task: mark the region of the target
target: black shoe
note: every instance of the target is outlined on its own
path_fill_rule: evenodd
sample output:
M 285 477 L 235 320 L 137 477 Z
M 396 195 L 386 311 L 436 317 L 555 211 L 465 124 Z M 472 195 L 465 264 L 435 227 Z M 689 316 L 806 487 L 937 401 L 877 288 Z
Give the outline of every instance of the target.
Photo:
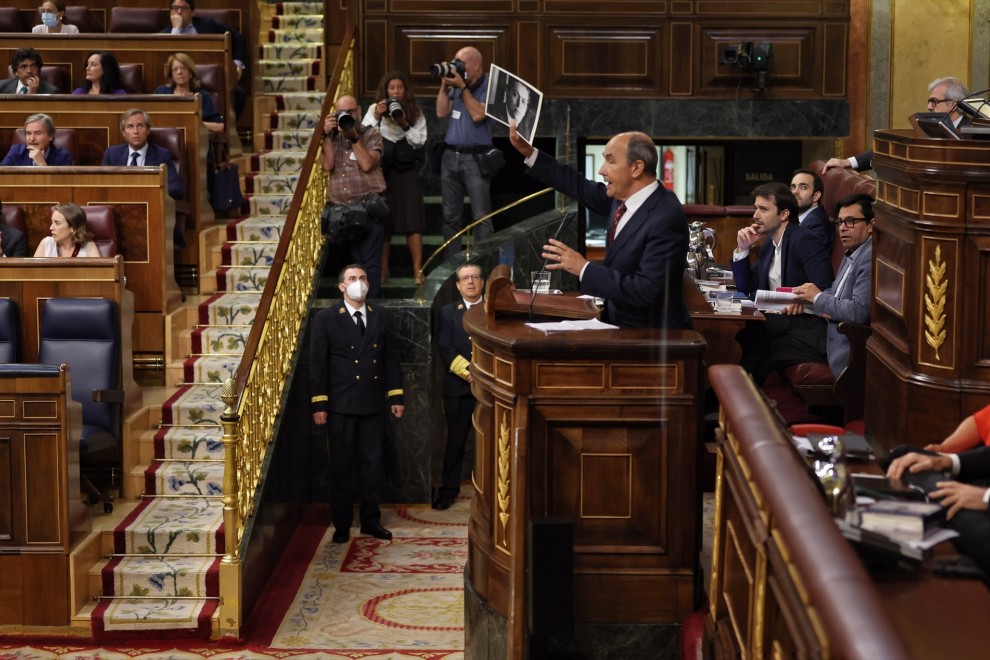
M 336 529 L 332 537 L 332 541 L 339 544 L 347 542 L 349 539 L 349 529 Z
M 374 526 L 362 526 L 360 532 L 382 540 L 388 540 L 392 539 L 392 533 L 377 522 Z
M 441 495 L 436 498 L 432 504 L 432 508 L 436 510 L 445 510 L 449 508 L 453 505 L 455 497 Z

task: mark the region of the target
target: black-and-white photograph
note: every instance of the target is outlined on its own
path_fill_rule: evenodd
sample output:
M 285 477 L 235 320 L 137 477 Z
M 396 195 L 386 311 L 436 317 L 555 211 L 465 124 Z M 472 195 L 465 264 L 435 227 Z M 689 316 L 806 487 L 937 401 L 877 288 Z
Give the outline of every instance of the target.
M 541 110 L 543 93 L 519 77 L 493 64 L 489 76 L 489 85 L 486 104 L 486 114 L 499 122 L 508 126 L 510 120 L 515 120 L 518 132 L 528 143 L 532 144 Z

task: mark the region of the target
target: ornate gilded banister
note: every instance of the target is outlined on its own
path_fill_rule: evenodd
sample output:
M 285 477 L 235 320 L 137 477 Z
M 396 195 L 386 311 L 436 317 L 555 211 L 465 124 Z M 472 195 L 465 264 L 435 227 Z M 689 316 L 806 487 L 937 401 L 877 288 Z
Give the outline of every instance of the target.
M 220 626 L 222 635 L 239 636 L 241 621 L 241 580 L 240 549 L 247 520 L 253 515 L 256 491 L 261 480 L 264 457 L 273 438 L 275 421 L 282 403 L 284 385 L 290 374 L 292 356 L 296 352 L 301 326 L 307 312 L 323 244 L 320 217 L 326 201 L 327 175 L 320 162 L 322 124 L 321 120 L 315 129 L 262 296 L 258 311 L 235 377 L 223 393 L 230 402 L 224 416 L 225 473 L 224 480 L 224 515 L 225 553 L 220 570 Z M 320 116 L 325 117 L 338 95 L 354 92 L 353 51 L 356 26 L 349 25 L 336 57 Z

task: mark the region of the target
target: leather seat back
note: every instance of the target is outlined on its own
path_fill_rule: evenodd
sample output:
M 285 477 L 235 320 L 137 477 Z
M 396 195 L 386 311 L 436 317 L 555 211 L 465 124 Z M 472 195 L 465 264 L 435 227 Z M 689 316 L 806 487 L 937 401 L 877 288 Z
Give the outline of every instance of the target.
M 93 400 L 93 392 L 97 390 L 118 390 L 122 379 L 121 371 L 120 322 L 115 302 L 104 299 L 51 298 L 45 303 L 42 313 L 39 342 L 39 363 L 50 365 L 68 364 L 71 370 L 72 396 L 82 406 L 83 434 L 80 450 L 83 455 L 117 449 L 121 434 L 121 406 Z
M 19 327 L 18 323 L 19 317 L 16 303 L 8 298 L 0 298 L 0 364 L 16 363 L 19 359 Z
M 86 215 L 87 225 L 94 236 L 94 242 L 98 247 L 101 257 L 110 258 L 117 255 L 119 245 L 113 207 L 101 205 L 91 205 L 82 207 Z

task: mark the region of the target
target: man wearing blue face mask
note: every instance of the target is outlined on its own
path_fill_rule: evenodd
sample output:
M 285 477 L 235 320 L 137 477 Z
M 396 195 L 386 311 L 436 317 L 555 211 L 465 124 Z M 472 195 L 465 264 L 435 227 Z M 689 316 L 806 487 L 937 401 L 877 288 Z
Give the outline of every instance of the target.
M 360 484 L 360 528 L 363 533 L 386 541 L 393 536 L 381 523 L 382 452 L 386 423 L 386 406 L 395 418 L 402 418 L 404 407 L 400 367 L 393 344 L 387 336 L 388 314 L 384 307 L 367 305 L 368 280 L 365 268 L 352 263 L 340 272 L 338 287 L 343 297 L 315 315 L 311 332 L 310 354 L 311 402 L 314 424 L 327 429 L 329 437 L 329 469 L 331 516 L 334 526 L 333 543 L 344 543 L 349 540 L 354 498 L 350 487 L 352 464 L 357 461 Z

